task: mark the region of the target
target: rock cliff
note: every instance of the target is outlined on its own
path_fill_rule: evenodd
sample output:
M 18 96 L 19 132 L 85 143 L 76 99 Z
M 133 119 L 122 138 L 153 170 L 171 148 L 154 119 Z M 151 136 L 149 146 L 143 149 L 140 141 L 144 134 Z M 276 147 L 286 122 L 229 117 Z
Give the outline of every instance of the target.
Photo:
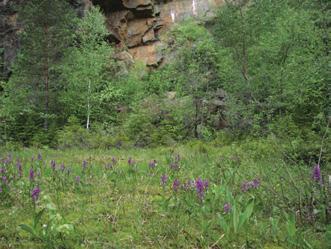
M 99 5 L 106 17 L 108 29 L 111 33 L 108 42 L 115 43 L 119 53 L 116 58 L 126 60 L 133 58 L 142 61 L 148 66 L 156 66 L 161 63 L 163 56 L 160 50 L 162 43 L 162 37 L 165 32 L 172 24 L 188 17 L 201 16 L 209 16 L 215 8 L 223 3 L 223 0 L 69 0 L 80 16 L 82 16 L 87 8 L 92 4 Z M 17 14 L 15 6 L 22 4 L 25 0 L 0 0 L 0 53 L 2 57 L 2 70 L 6 76 L 9 72 L 9 68 L 11 63 L 15 57 L 19 43 L 17 36 L 17 31 L 21 28 L 17 21 Z
M 119 48 L 126 48 L 133 58 L 144 62 L 148 66 L 157 66 L 162 60 L 163 56 L 160 50 L 162 46 L 162 36 L 169 27 L 174 23 L 182 20 L 188 17 L 201 16 L 207 16 L 212 15 L 214 9 L 223 3 L 223 0 L 115 0 L 111 1 L 99 0 L 93 0 L 93 4 L 97 4 L 102 8 L 107 18 L 107 24 L 109 29 L 113 35 L 112 40 L 117 42 Z

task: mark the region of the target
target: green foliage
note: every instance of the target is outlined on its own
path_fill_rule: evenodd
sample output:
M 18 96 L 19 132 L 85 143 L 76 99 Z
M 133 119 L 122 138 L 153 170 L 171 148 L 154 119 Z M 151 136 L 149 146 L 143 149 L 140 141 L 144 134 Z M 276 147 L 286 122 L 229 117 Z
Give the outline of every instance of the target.
M 136 146 L 159 145 L 157 144 L 168 145 L 175 144 L 175 141 L 180 140 L 181 130 L 183 123 L 181 119 L 182 115 L 177 115 L 178 109 L 183 110 L 183 104 L 178 100 L 174 100 L 160 99 L 156 96 L 152 96 L 143 100 L 137 108 L 129 115 L 124 124 L 126 133 L 130 139 Z
M 89 134 L 89 132 L 81 126 L 77 118 L 73 117 L 69 118 L 68 123 L 61 132 L 60 130 L 57 138 L 60 149 L 61 148 L 80 147 L 82 148 L 87 146 L 88 142 L 87 142 Z
M 219 224 L 222 230 L 224 231 L 225 235 L 229 237 L 233 235 L 237 236 L 238 234 L 246 230 L 245 225 L 247 226 L 247 224 L 253 213 L 254 205 L 254 200 L 250 200 L 241 207 L 240 203 L 235 199 L 230 191 L 224 187 L 222 187 L 218 190 L 216 189 L 213 191 L 219 191 L 223 194 L 225 199 L 224 203 L 228 203 L 230 205 L 230 209 L 229 213 L 224 213 L 226 214 L 219 215 Z M 219 193 L 215 193 L 216 195 Z
M 58 131 L 56 136 L 57 142 L 54 146 L 60 149 L 78 148 L 85 149 L 83 148 L 96 149 L 109 149 L 115 147 L 126 147 L 129 143 L 127 136 L 120 131 L 116 130 L 107 131 L 103 126 L 99 124 L 95 124 L 90 130 L 86 130 L 75 116 L 70 117 L 66 126 L 62 130 Z
M 49 196 L 44 196 L 42 206 L 37 210 L 35 212 L 33 219 L 32 225 L 24 224 L 20 224 L 19 227 L 24 231 L 30 234 L 32 238 L 42 241 L 42 242 L 46 248 L 69 248 L 68 237 L 70 240 L 74 232 L 74 228 L 72 224 L 65 223 L 65 221 L 58 211 L 55 205 L 51 200 Z
M 50 143 L 54 133 L 53 129 L 47 130 L 51 127 L 58 124 L 60 118 L 57 114 L 61 108 L 59 104 L 59 97 L 63 86 L 63 82 L 59 80 L 59 72 L 57 67 L 62 61 L 63 55 L 68 46 L 73 42 L 73 38 L 72 34 L 76 18 L 74 12 L 66 1 L 58 0 L 50 1 L 32 0 L 23 4 L 19 11 L 18 16 L 24 25 L 24 29 L 20 34 L 20 49 L 12 69 L 12 75 L 8 83 L 4 87 L 3 111 L 1 113 L 5 122 L 5 132 L 7 139 L 19 140 L 28 145 L 35 133 L 42 129 L 47 133 L 41 142 L 46 143 Z
M 173 103 L 183 103 L 178 105 L 173 114 L 179 122 L 175 128 L 181 130 L 181 137 L 186 138 L 194 137 L 197 138 L 211 138 L 213 131 L 213 117 L 219 118 L 219 108 L 213 106 L 213 101 L 218 98 L 215 94 L 220 87 L 218 68 L 217 62 L 218 56 L 217 50 L 211 34 L 207 29 L 198 23 L 193 21 L 188 21 L 174 27 L 170 34 L 169 41 L 173 42 L 172 47 L 168 48 L 167 53 L 172 60 L 158 71 L 153 72 L 146 77 L 144 79 L 147 90 L 147 94 L 158 94 L 161 103 L 166 96 L 171 96 Z
M 92 7 L 83 18 L 78 21 L 77 26 L 77 30 L 75 34 L 76 46 L 70 49 L 66 55 L 65 61 L 61 66 L 63 80 L 67 82 L 64 93 L 61 98 L 63 103 L 66 108 L 65 113 L 79 117 L 82 121 L 85 116 L 86 124 L 86 128 L 89 130 L 91 119 L 98 121 L 99 115 L 102 115 L 101 100 L 105 100 L 105 98 L 100 98 L 100 93 L 107 85 L 105 78 L 105 71 L 110 62 L 112 50 L 110 46 L 105 42 L 105 38 L 108 34 L 105 24 L 105 19 L 98 8 Z
M 292 7 L 288 1 L 253 1 L 248 5 L 228 4 L 221 9 L 215 25 L 215 34 L 218 38 L 223 51 L 222 56 L 230 57 L 224 60 L 231 63 L 235 68 L 226 67 L 230 75 L 235 75 L 234 71 L 241 72 L 242 78 L 240 79 L 233 77 L 224 81 L 224 88 L 229 95 L 229 101 L 227 115 L 230 126 L 235 131 L 250 132 L 254 134 L 266 133 L 266 125 L 280 117 L 289 115 L 298 126 L 312 126 L 318 117 L 326 118 L 327 110 L 325 101 L 327 97 L 327 81 L 324 77 L 325 69 L 325 62 L 323 58 L 323 42 L 321 32 L 312 21 L 312 10 L 296 6 L 296 8 Z
M 253 137 L 282 138 L 286 143 L 280 147 L 286 161 L 310 163 L 318 161 L 324 164 L 330 160 L 327 152 L 329 148 L 329 133 L 326 128 L 329 122 L 330 102 L 329 72 L 329 4 L 325 1 L 269 0 L 255 1 L 226 1 L 216 16 L 206 24 L 202 21 L 190 20 L 175 24 L 163 39 L 165 59 L 158 69 L 148 70 L 145 65 L 137 63 L 125 67 L 112 58 L 115 52 L 107 41 L 109 33 L 105 24 L 105 18 L 97 7 L 93 7 L 80 19 L 73 16 L 73 12 L 64 0 L 48 1 L 34 0 L 26 4 L 19 16 L 27 20 L 22 35 L 22 48 L 13 68 L 13 74 L 9 81 L 1 84 L 0 106 L 0 143 L 19 143 L 41 147 L 45 145 L 62 148 L 76 147 L 83 148 L 110 148 L 121 144 L 125 146 L 145 146 L 168 145 L 192 139 L 211 141 L 216 145 L 223 146 L 239 139 L 245 140 Z M 70 117 L 76 118 L 75 122 L 71 123 Z M 51 27 L 48 38 L 47 26 Z
M 22 34 L 22 47 L 13 67 L 13 73 L 8 82 L 0 82 L 0 132 L 1 154 L 0 163 L 0 246 L 20 248 L 272 248 L 326 248 L 330 243 L 330 220 L 328 180 L 330 169 L 330 108 L 329 59 L 330 4 L 325 0 L 317 1 L 279 0 L 227 1 L 218 14 L 207 26 L 202 22 L 190 20 L 175 25 L 168 34 L 165 63 L 156 70 L 148 70 L 144 65 L 137 63 L 125 69 L 112 58 L 114 51 L 107 41 L 108 31 L 105 25 L 105 19 L 98 8 L 92 7 L 83 18 L 77 20 L 66 0 L 45 1 L 33 0 L 28 2 L 18 15 L 26 21 Z M 31 203 L 31 190 L 35 185 L 42 189 L 40 201 Z M 312 179 L 312 167 L 319 163 L 321 180 Z M 29 148 L 22 149 L 21 145 L 39 147 L 38 152 Z M 197 179 L 207 179 L 203 186 L 197 184 Z M 49 150 L 48 145 L 62 150 Z M 141 149 L 135 147 L 154 147 Z

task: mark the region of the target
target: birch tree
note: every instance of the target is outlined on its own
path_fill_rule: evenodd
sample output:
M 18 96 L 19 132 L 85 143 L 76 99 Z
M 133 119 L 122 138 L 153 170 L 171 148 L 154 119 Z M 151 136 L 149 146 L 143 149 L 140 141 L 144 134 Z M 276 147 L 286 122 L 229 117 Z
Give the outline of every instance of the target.
M 66 61 L 63 66 L 63 77 L 67 84 L 65 93 L 62 97 L 63 101 L 69 109 L 68 112 L 72 115 L 76 116 L 81 119 L 85 118 L 85 126 L 87 130 L 90 128 L 93 112 L 99 104 L 98 90 L 100 90 L 106 83 L 104 79 L 105 68 L 111 63 L 111 54 L 112 50 L 109 44 L 107 44 L 106 39 L 108 32 L 105 25 L 105 19 L 97 7 L 92 7 L 78 23 L 78 27 L 75 36 L 76 43 L 74 48 L 70 50 L 67 56 Z

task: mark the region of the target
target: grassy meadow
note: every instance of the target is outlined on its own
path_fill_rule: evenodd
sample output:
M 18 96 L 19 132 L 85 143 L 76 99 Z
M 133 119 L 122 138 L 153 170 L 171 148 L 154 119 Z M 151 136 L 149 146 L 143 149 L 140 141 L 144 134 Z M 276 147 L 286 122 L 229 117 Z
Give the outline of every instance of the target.
M 331 231 L 327 224 L 327 185 L 322 182 L 326 179 L 316 178 L 316 169 L 300 163 L 295 164 L 282 151 L 276 141 L 269 139 L 237 142 L 222 146 L 214 143 L 191 142 L 173 147 L 161 147 L 148 149 L 72 150 L 59 151 L 55 150 L 22 149 L 14 152 L 2 151 L 0 165 L 2 180 L 0 198 L 0 248 L 154 248 L 260 248 L 271 249 L 294 248 L 329 248 Z M 321 168 L 322 177 L 328 169 Z

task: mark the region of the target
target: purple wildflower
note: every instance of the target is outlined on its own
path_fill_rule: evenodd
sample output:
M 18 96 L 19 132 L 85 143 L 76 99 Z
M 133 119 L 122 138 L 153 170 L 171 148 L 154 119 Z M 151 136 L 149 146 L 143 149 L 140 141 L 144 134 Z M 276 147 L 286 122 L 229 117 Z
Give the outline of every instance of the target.
M 0 174 L 5 174 L 6 173 L 6 169 L 4 168 L 0 168 Z
M 241 188 L 242 192 L 247 192 L 250 188 L 249 182 L 244 182 L 243 184 L 242 182 Z
M 113 156 L 111 160 L 114 166 L 115 165 L 117 164 L 117 159 L 114 157 Z
M 4 185 L 7 185 L 8 181 L 6 176 L 2 176 L 2 181 Z
M 30 181 L 34 181 L 35 175 L 35 173 L 32 167 L 31 169 L 30 167 L 29 176 Z
M 176 162 L 170 164 L 170 169 L 175 170 L 179 170 L 179 164 Z
M 173 183 L 173 187 L 172 185 L 173 189 L 173 191 L 177 192 L 179 190 L 180 186 L 180 181 L 177 179 L 175 179 Z
M 196 189 L 198 197 L 202 200 L 204 197 L 206 191 L 208 187 L 208 181 L 204 181 L 200 178 L 198 178 L 195 182 Z
M 226 214 L 230 212 L 231 211 L 231 207 L 230 203 L 225 203 L 223 207 L 224 213 L 226 213 Z
M 34 202 L 36 202 L 38 199 L 41 191 L 39 187 L 35 187 L 32 191 L 31 193 L 31 197 Z
M 38 152 L 37 160 L 41 161 L 42 159 L 42 155 L 39 153 Z
M 79 184 L 81 180 L 80 176 L 76 176 L 75 180 L 77 184 Z
M 16 165 L 17 167 L 19 177 L 22 177 L 23 175 L 22 165 L 20 161 L 18 160 Z
M 157 165 L 157 161 L 155 160 L 153 160 L 148 163 L 150 164 L 148 164 L 150 169 L 154 169 Z
M 190 179 L 186 181 L 182 186 L 183 190 L 188 191 L 194 189 L 195 185 L 195 184 L 194 180 L 190 180 Z
M 161 183 L 163 186 L 167 184 L 166 183 L 168 182 L 168 176 L 164 174 L 161 176 Z
M 253 189 L 254 187 L 255 189 L 259 187 L 260 185 L 260 180 L 257 178 L 253 180 L 251 185 Z
M 83 160 L 82 165 L 83 170 L 85 170 L 87 168 L 88 164 L 86 160 Z
M 135 161 L 130 157 L 128 160 L 128 164 L 129 166 L 133 166 L 135 163 Z
M 318 164 L 316 164 L 313 169 L 312 172 L 312 179 L 317 182 L 321 182 L 322 181 L 322 177 L 321 174 L 320 165 Z
M 260 180 L 257 178 L 253 179 L 255 180 L 250 181 L 246 181 L 242 183 L 241 188 L 242 192 L 246 192 L 253 188 L 255 189 L 259 187 L 260 185 Z
M 55 160 L 51 160 L 51 164 L 50 162 L 52 170 L 54 171 L 56 168 L 56 164 Z
M 63 162 L 60 167 L 61 171 L 64 172 L 65 168 L 65 166 Z

